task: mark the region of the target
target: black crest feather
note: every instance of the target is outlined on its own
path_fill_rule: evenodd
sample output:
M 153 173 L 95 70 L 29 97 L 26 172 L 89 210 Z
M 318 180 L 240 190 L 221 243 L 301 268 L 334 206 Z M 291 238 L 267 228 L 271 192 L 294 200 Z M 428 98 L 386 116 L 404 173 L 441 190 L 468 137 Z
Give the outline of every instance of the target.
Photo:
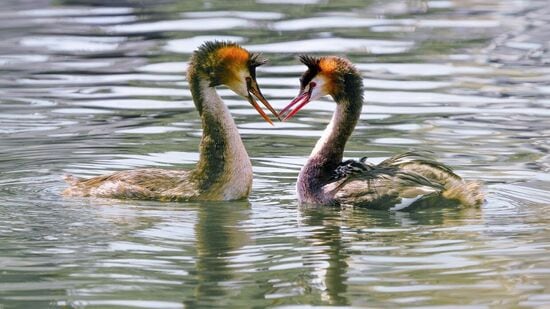
M 247 52 L 248 56 L 247 65 L 251 75 L 255 78 L 255 68 L 267 62 L 259 53 L 251 53 L 249 52 L 238 44 L 230 41 L 207 41 L 197 48 L 193 55 L 191 62 L 193 68 L 206 74 L 210 79 L 212 87 L 219 85 L 221 82 L 220 78 L 223 74 L 223 66 L 219 59 L 214 56 L 217 51 L 223 48 L 230 47 L 241 49 Z
M 321 59 L 317 57 L 306 55 L 300 55 L 299 57 L 300 61 L 310 69 L 314 69 L 318 70 L 319 68 L 319 64 Z
M 302 89 L 320 72 L 320 68 L 319 66 L 321 58 L 316 57 L 307 55 L 302 55 L 300 56 L 299 57 L 300 61 L 308 67 L 308 70 L 304 73 L 300 79 L 300 84 Z
M 239 45 L 233 42 L 227 41 L 220 41 L 214 40 L 216 41 L 207 41 L 197 48 L 197 49 L 195 53 L 199 55 L 207 55 L 221 48 L 226 47 L 240 47 Z
M 254 68 L 262 65 L 266 63 L 267 63 L 267 59 L 263 58 L 261 54 L 257 53 L 250 53 L 249 60 L 249 66 Z

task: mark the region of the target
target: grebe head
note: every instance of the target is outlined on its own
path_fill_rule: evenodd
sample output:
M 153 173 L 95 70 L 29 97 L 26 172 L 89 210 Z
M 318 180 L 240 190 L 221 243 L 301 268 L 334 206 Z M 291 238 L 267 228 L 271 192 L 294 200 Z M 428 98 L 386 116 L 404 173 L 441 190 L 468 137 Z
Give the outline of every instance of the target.
M 349 60 L 337 56 L 315 57 L 304 55 L 300 57 L 300 61 L 308 67 L 300 79 L 300 90 L 298 96 L 289 103 L 280 113 L 280 115 L 286 114 L 283 120 L 286 120 L 292 117 L 308 103 L 326 95 L 332 96 L 336 103 L 342 102 L 342 100 L 355 94 L 361 95 L 362 91 L 362 84 L 361 75 Z M 290 108 L 297 104 L 294 109 L 290 111 Z
M 190 79 L 192 73 L 197 73 L 208 81 L 210 87 L 215 87 L 221 85 L 225 85 L 237 94 L 247 99 L 250 103 L 266 121 L 272 124 L 271 120 L 263 111 L 254 98 L 255 97 L 259 100 L 278 118 L 278 114 L 265 98 L 261 92 L 256 79 L 256 67 L 257 67 L 267 62 L 259 54 L 251 53 L 235 43 L 214 41 L 215 42 L 206 42 L 195 51 L 190 63 L 188 74 L 188 79 Z

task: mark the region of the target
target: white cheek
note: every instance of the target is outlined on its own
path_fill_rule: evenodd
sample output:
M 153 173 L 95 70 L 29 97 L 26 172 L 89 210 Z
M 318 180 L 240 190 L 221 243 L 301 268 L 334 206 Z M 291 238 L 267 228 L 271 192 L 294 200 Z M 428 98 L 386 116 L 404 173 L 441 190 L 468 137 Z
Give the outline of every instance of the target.
M 248 96 L 248 92 L 246 87 L 244 83 L 239 83 L 238 87 L 237 87 L 234 89 L 232 89 L 234 92 L 241 96 L 246 97 Z
M 249 75 L 247 71 L 246 73 L 246 70 L 242 70 L 237 75 L 239 79 L 239 81 L 232 84 L 233 85 L 228 85 L 229 88 L 236 93 L 241 96 L 246 97 L 248 96 L 248 92 L 246 84 L 246 77 L 250 76 Z
M 315 86 L 312 91 L 310 101 L 312 101 L 320 98 L 328 94 L 322 89 L 325 89 L 326 80 L 323 78 L 316 77 L 311 81 L 315 83 Z

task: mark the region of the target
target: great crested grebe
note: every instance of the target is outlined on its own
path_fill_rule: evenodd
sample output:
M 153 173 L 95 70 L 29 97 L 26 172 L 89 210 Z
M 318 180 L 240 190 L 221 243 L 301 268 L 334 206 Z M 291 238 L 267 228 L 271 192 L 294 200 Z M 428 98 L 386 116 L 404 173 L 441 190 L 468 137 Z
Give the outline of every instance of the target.
M 66 196 L 85 196 L 130 199 L 145 199 L 171 201 L 210 200 L 234 200 L 248 197 L 252 184 L 252 165 L 237 129 L 236 125 L 227 108 L 217 93 L 215 87 L 222 84 L 227 86 L 238 95 L 245 97 L 267 122 L 273 124 L 255 100 L 253 95 L 258 99 L 277 117 L 277 113 L 263 96 L 257 83 L 255 73 L 256 67 L 266 62 L 257 55 L 249 52 L 236 44 L 227 42 L 206 42 L 195 51 L 190 61 L 187 76 L 193 100 L 201 118 L 203 131 L 200 146 L 200 158 L 194 169 L 188 171 L 159 169 L 152 168 L 122 171 L 85 180 L 68 175 L 64 178 L 71 185 L 62 193 Z
M 356 125 L 360 115 L 363 103 L 363 84 L 361 75 L 348 59 L 333 56 L 319 57 L 301 56 L 301 60 L 308 68 L 301 78 L 300 94 L 279 113 L 286 120 L 292 117 L 309 102 L 326 95 L 332 96 L 337 106 L 329 124 L 315 146 L 307 162 L 300 172 L 297 183 L 298 198 L 301 203 L 329 205 L 356 206 L 384 209 L 392 208 L 397 210 L 414 205 L 432 205 L 451 204 L 474 207 L 480 206 L 484 199 L 478 181 L 465 181 L 444 164 L 435 161 L 422 153 L 409 152 L 394 156 L 376 165 L 366 162 L 364 158 L 358 161 L 350 160 L 342 162 L 344 147 Z

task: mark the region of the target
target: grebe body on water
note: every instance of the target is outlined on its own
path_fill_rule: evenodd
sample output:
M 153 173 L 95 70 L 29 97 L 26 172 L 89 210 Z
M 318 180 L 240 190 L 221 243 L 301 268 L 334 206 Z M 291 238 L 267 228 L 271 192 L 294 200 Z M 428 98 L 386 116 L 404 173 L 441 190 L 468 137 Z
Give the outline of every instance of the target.
M 363 82 L 360 74 L 349 60 L 334 56 L 316 58 L 302 55 L 301 60 L 308 68 L 300 80 L 300 94 L 279 113 L 286 120 L 292 117 L 308 103 L 328 94 L 336 101 L 336 109 L 329 124 L 313 149 L 307 162 L 300 171 L 297 183 L 297 192 L 300 203 L 328 205 L 355 206 L 382 209 L 401 209 L 415 205 L 440 205 L 454 204 L 466 207 L 476 207 L 481 205 L 484 199 L 478 181 L 465 181 L 444 164 L 438 162 L 421 152 L 409 152 L 394 156 L 376 165 L 369 163 L 364 159 L 357 161 L 351 159 L 342 163 L 344 148 L 358 121 L 363 104 Z
M 200 116 L 203 131 L 200 146 L 200 159 L 193 170 L 174 170 L 150 168 L 122 171 L 85 180 L 68 175 L 64 178 L 71 185 L 62 193 L 66 196 L 98 197 L 126 199 L 142 199 L 172 201 L 211 200 L 236 200 L 248 197 L 252 184 L 252 168 L 250 160 L 239 134 L 236 125 L 227 108 L 215 90 L 215 86 L 226 85 L 237 94 L 246 98 L 267 122 L 272 123 L 253 97 L 259 100 L 277 117 L 277 113 L 263 96 L 256 81 L 255 71 L 256 67 L 266 62 L 256 54 L 251 53 L 236 44 L 227 42 L 206 42 L 193 53 L 188 69 L 187 76 L 193 100 Z

